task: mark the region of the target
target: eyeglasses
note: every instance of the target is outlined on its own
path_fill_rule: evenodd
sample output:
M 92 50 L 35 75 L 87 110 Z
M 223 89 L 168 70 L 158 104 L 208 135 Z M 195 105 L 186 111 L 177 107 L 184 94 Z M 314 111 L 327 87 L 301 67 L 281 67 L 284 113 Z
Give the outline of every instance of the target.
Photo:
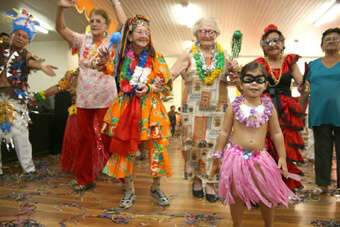
M 150 31 L 144 30 L 135 30 L 133 31 L 139 35 L 143 35 L 148 36 L 150 35 Z
M 216 34 L 216 31 L 213 30 L 201 29 L 197 31 L 201 34 L 212 36 Z
M 266 82 L 267 81 L 267 77 L 264 75 L 260 75 L 256 76 L 249 74 L 247 74 L 242 77 L 241 76 L 241 81 L 244 83 L 251 83 L 256 82 L 258 84 L 262 84 Z
M 340 40 L 340 38 L 338 37 L 326 37 L 325 39 L 324 37 L 324 42 L 333 42 L 331 41 L 335 42 L 339 42 Z
M 277 45 L 277 44 L 282 42 L 283 41 L 282 38 L 274 38 L 272 39 L 263 40 L 260 42 L 264 45 L 268 46 L 272 46 Z

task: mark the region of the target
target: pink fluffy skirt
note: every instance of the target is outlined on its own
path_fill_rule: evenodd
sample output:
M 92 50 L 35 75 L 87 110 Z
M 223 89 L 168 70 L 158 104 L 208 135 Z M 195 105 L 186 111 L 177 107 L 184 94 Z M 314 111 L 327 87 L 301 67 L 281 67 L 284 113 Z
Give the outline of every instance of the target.
M 244 202 L 249 210 L 252 206 L 256 204 L 262 203 L 268 207 L 274 207 L 280 205 L 288 206 L 289 197 L 295 195 L 285 184 L 282 179 L 280 171 L 270 154 L 265 151 L 255 151 L 243 150 L 239 145 L 229 144 L 224 152 L 222 164 L 220 170 L 219 195 L 222 200 L 227 204 L 231 204 L 235 203 L 235 197 L 237 197 Z

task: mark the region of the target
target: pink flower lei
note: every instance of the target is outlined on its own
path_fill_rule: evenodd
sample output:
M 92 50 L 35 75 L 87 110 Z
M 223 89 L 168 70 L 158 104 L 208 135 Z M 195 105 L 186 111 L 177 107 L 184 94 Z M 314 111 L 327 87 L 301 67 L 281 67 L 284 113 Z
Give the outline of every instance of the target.
M 262 104 L 255 107 L 251 107 L 245 104 L 244 102 L 245 98 L 243 96 L 239 96 L 233 101 L 232 106 L 233 111 L 235 115 L 235 119 L 239 121 L 240 123 L 244 124 L 248 127 L 255 128 L 259 128 L 259 127 L 267 122 L 272 114 L 273 110 L 273 106 L 272 102 L 270 98 L 266 96 L 261 97 L 261 100 Z

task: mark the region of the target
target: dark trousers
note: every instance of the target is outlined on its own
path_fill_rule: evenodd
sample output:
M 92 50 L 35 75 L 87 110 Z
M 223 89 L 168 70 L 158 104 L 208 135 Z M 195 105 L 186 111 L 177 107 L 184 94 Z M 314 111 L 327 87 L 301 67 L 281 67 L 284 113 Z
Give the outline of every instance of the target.
M 331 181 L 331 172 L 332 166 L 333 148 L 335 143 L 336 152 L 337 178 L 337 188 L 340 188 L 340 127 L 336 127 L 331 125 L 322 125 L 313 127 L 314 138 L 315 142 L 315 166 L 316 184 L 320 186 L 326 186 L 330 185 Z
M 175 135 L 176 125 L 177 124 L 171 124 L 171 133 L 173 137 Z

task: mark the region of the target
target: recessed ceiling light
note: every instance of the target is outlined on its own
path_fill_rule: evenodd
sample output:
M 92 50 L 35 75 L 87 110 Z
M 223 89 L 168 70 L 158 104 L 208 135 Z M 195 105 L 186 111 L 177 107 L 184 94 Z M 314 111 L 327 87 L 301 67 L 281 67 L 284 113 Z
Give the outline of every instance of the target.
M 176 4 L 173 8 L 173 14 L 172 14 L 174 18 L 179 24 L 184 25 L 191 28 L 194 24 L 199 19 L 203 16 L 202 13 L 201 7 L 199 5 L 192 3 L 184 4 L 178 3 L 180 4 Z

